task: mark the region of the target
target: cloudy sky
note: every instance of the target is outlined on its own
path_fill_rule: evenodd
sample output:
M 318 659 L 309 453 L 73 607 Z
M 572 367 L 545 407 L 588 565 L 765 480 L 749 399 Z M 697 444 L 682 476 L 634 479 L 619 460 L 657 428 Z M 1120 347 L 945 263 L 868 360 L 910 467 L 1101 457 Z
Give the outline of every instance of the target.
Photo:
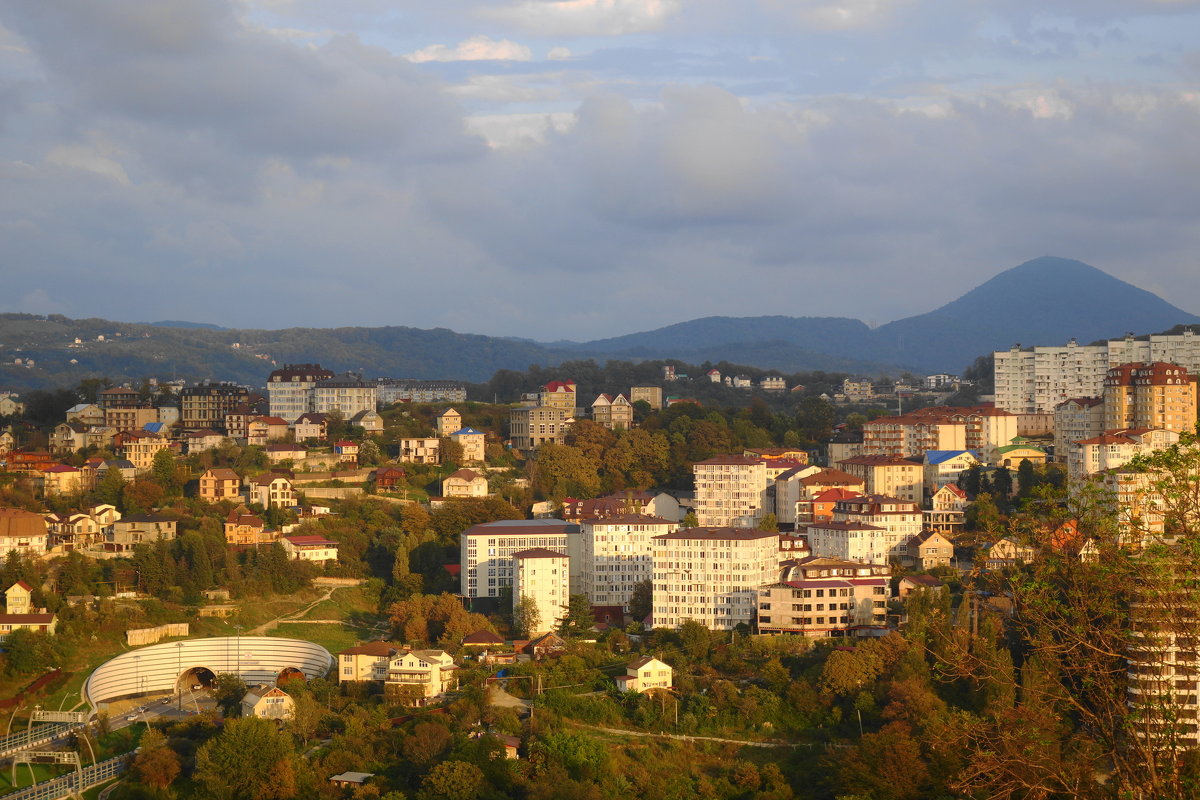
M 550 340 L 602 338 L 707 315 L 852 316 L 877 324 L 939 306 L 1005 268 L 1045 253 L 1078 258 L 1200 313 L 1200 0 L 307 0 L 13 0 L 0 6 L 0 252 L 5 277 L 0 309 L 127 320 L 186 319 L 240 327 L 406 325 Z

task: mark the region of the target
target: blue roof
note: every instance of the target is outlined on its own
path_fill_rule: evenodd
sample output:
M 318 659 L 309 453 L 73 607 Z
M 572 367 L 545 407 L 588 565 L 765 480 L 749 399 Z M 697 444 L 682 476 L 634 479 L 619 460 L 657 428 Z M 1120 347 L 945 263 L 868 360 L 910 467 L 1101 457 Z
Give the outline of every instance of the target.
M 166 423 L 160 422 L 152 422 L 144 424 L 143 429 L 152 433 L 159 433 L 166 427 Z
M 481 432 L 469 427 L 460 429 L 451 435 L 482 435 Z
M 930 450 L 925 453 L 926 464 L 939 464 L 957 457 L 968 454 L 977 457 L 975 452 L 970 450 Z

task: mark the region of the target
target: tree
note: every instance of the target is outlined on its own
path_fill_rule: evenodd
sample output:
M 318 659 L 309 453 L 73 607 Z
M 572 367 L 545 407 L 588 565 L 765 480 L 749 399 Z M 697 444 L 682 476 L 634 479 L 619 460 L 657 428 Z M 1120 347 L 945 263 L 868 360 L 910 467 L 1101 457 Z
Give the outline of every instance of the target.
M 758 530 L 770 532 L 778 532 L 778 523 L 776 515 L 773 513 L 766 513 L 759 521 L 757 525 Z
M 632 591 L 629 606 L 631 615 L 635 621 L 640 623 L 652 613 L 653 585 L 652 580 L 648 578 L 635 584 Z
M 382 455 L 379 447 L 372 439 L 366 438 L 359 444 L 358 459 L 359 466 L 375 466 L 381 463 L 382 459 Z
M 695 512 L 689 511 L 684 517 L 680 524 L 680 528 L 694 528 L 699 527 L 698 517 L 696 516 Z
M 262 718 L 249 717 L 226 721 L 222 732 L 197 750 L 194 779 L 204 790 L 204 796 L 220 800 L 288 800 L 296 796 L 294 757 L 290 736 L 278 731 L 274 723 Z
M 1037 476 L 1033 463 L 1028 459 L 1022 459 L 1018 467 L 1017 474 L 1018 492 L 1020 497 L 1024 498 L 1030 496 L 1037 482 Z
M 179 774 L 181 769 L 179 756 L 167 745 L 166 737 L 156 728 L 149 728 L 140 741 L 138 753 L 133 764 L 133 771 L 140 781 L 151 787 L 161 790 L 170 785 Z
M 1012 494 L 1012 476 L 1010 471 L 1004 466 L 1000 466 L 993 471 L 991 481 L 991 485 L 994 493 L 1002 502 L 1006 503 Z
M 523 595 L 519 600 L 513 614 L 515 627 L 521 636 L 530 637 L 537 633 L 541 624 L 540 611 L 535 599 L 527 595 Z
M 231 716 L 239 712 L 241 707 L 241 701 L 246 695 L 248 688 L 244 681 L 239 676 L 228 673 L 221 673 L 216 676 L 212 692 L 214 698 L 226 716 Z
M 409 735 L 404 738 L 401 747 L 406 757 L 413 762 L 422 766 L 433 761 L 447 750 L 453 742 L 453 737 L 450 731 L 444 725 L 433 722 L 423 722 L 417 724 Z
M 177 494 L 185 481 L 180 480 L 179 467 L 175 456 L 170 449 L 165 448 L 155 453 L 151 468 L 151 475 L 154 480 L 163 490 L 166 495 L 173 496 Z
M 531 467 L 533 486 L 546 497 L 559 498 L 570 496 L 585 498 L 594 497 L 600 490 L 600 481 L 597 463 L 586 457 L 582 450 L 568 445 L 560 445 L 550 442 L 540 446 Z
M 463 761 L 445 761 L 434 767 L 424 779 L 418 796 L 423 800 L 477 800 L 484 786 L 485 777 L 482 771 L 474 765 Z
M 569 598 L 566 614 L 560 624 L 560 632 L 566 635 L 580 635 L 589 631 L 595 626 L 595 618 L 589 601 L 586 595 L 580 594 L 571 594 Z

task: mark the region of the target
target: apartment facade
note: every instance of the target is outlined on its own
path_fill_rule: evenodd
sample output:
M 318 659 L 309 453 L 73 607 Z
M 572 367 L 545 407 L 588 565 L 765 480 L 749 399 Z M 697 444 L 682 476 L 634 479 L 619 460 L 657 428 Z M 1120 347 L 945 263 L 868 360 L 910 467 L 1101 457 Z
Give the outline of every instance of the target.
M 569 598 L 570 559 L 567 554 L 540 547 L 513 552 L 513 607 L 514 613 L 525 599 L 531 600 L 537 611 L 538 624 L 534 629 L 521 632 L 527 638 L 555 630 L 565 616 Z
M 224 500 L 231 500 L 240 499 L 241 493 L 241 478 L 234 470 L 226 468 L 212 468 L 204 472 L 199 478 L 198 497 L 205 502 L 214 503 Z
M 843 559 L 813 556 L 799 560 L 784 570 L 782 580 L 760 588 L 757 615 L 757 628 L 760 633 L 797 634 L 809 637 L 847 637 L 885 624 L 891 569 L 886 565 L 854 562 Z
M 607 394 L 600 394 L 593 403 L 591 408 L 593 421 L 611 430 L 630 429 L 633 425 L 633 406 L 623 393 L 615 396 Z
M 1167 448 L 1178 441 L 1180 434 L 1175 431 L 1159 429 L 1131 428 L 1107 431 L 1099 436 L 1075 442 L 1068 452 L 1067 468 L 1069 481 L 1078 482 L 1097 473 L 1124 466 L 1137 455 L 1150 453 Z
M 1177 334 L 1165 334 L 1136 338 L 1130 336 L 1096 345 L 1080 345 L 1073 340 L 1063 347 L 1035 347 L 1023 351 L 1018 344 L 1009 350 L 994 352 L 995 407 L 1017 413 L 1051 413 L 1058 404 L 1070 398 L 1101 396 L 1108 369 L 1121 364 L 1163 362 L 1178 365 L 1193 373 L 1200 372 L 1200 337 L 1189 329 Z
M 343 418 L 349 420 L 364 412 L 374 412 L 377 404 L 376 384 L 365 382 L 359 375 L 348 373 L 317 381 L 310 391 L 311 395 L 309 411 L 321 414 L 340 412 Z M 295 418 L 285 418 L 289 423 Z
M 509 415 L 509 435 L 513 448 L 526 451 L 533 450 L 547 442 L 562 444 L 565 440 L 566 433 L 575 420 L 573 407 L 541 405 L 543 406 L 524 406 L 511 409 Z
M 700 527 L 753 527 L 766 513 L 774 509 L 768 508 L 767 475 L 766 465 L 761 459 L 734 455 L 722 455 L 698 462 L 693 467 L 695 486 L 695 511 Z
M 653 579 L 653 538 L 678 530 L 678 523 L 658 517 L 641 514 L 623 514 L 584 520 L 580 523 L 582 558 L 580 569 L 583 591 L 594 606 L 621 606 L 627 613 L 635 585 L 643 581 Z
M 578 564 L 581 556 L 580 527 L 557 519 L 536 519 L 532 520 L 505 520 L 475 525 L 460 536 L 460 594 L 467 598 L 498 597 L 503 589 L 513 585 L 515 574 L 514 554 L 534 548 L 543 548 L 569 556 L 571 565 Z M 578 581 L 573 574 L 569 576 L 571 593 L 578 593 Z
M 312 391 L 320 381 L 332 379 L 335 373 L 323 368 L 318 364 L 285 364 L 283 368 L 272 371 L 268 377 L 267 388 L 269 403 L 269 415 L 280 417 L 290 423 L 306 412 L 318 411 L 313 406 Z
M 1196 429 L 1197 411 L 1197 392 L 1196 379 L 1182 366 L 1161 362 L 1147 364 L 1124 364 L 1111 368 L 1106 375 L 1104 389 L 1104 425 L 1106 430 L 1121 428 L 1156 428 L 1181 432 L 1192 432 Z
M 246 388 L 229 384 L 201 384 L 197 386 L 184 388 L 180 392 L 180 422 L 184 428 L 210 428 L 225 431 L 225 417 L 237 407 L 249 402 L 249 392 Z
M 753 529 L 726 527 L 702 527 L 680 530 L 653 537 L 653 625 L 657 627 L 678 628 L 686 619 L 704 623 L 710 630 L 729 630 L 741 623 L 753 624 L 757 612 L 759 588 L 779 580 L 778 534 Z
M 863 481 L 866 493 L 890 496 L 916 503 L 922 502 L 924 493 L 924 464 L 908 459 L 891 456 L 871 456 L 865 455 L 843 460 L 837 464 L 839 468 Z

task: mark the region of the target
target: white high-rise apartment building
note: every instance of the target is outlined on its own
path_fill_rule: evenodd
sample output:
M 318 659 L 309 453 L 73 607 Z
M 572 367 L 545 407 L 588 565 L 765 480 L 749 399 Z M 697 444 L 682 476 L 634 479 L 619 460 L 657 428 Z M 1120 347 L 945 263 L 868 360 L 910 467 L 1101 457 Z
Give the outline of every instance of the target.
M 533 520 L 506 520 L 476 525 L 460 535 L 460 591 L 462 596 L 470 598 L 499 597 L 503 588 L 513 586 L 516 569 L 513 558 L 516 553 L 535 548 L 543 548 L 569 556 L 571 565 L 580 563 L 580 535 L 578 526 L 558 519 L 537 519 Z M 569 593 L 579 593 L 577 574 L 569 575 Z
M 759 589 L 779 581 L 778 534 L 753 529 L 724 527 L 704 527 L 679 530 L 653 538 L 653 625 L 657 627 L 678 628 L 685 620 L 695 620 L 714 630 L 731 630 L 740 623 L 752 624 L 756 615 Z
M 694 464 L 695 498 L 696 517 L 701 527 L 753 527 L 769 510 L 767 469 L 763 459 L 734 455 L 721 455 Z
M 525 598 L 532 601 L 537 610 L 537 625 L 528 630 L 522 631 L 522 635 L 531 637 L 556 629 L 560 621 L 565 617 L 569 599 L 569 558 L 566 554 L 539 547 L 520 551 L 513 554 L 513 608 L 515 612 Z
M 300 415 L 313 411 L 311 393 L 318 382 L 332 378 L 335 374 L 317 364 L 285 364 L 283 368 L 271 372 L 268 379 L 267 387 L 270 415 L 280 417 L 290 423 L 294 422 Z
M 581 530 L 583 562 L 580 570 L 584 592 L 594 606 L 622 606 L 627 612 L 634 587 L 639 583 L 652 578 L 653 537 L 673 532 L 678 528 L 678 524 L 658 517 L 638 514 L 631 514 L 584 520 L 580 524 Z
M 1097 345 L 1080 345 L 1073 340 L 1061 347 L 1038 346 L 1026 351 L 1015 345 L 1011 350 L 994 352 L 995 407 L 1015 413 L 1052 413 L 1058 404 L 1073 397 L 1095 397 L 1103 395 L 1104 381 L 1109 368 L 1128 363 L 1165 362 L 1179 365 L 1192 372 L 1200 371 L 1200 337 L 1189 330 L 1179 334 L 1160 334 L 1138 339 L 1130 337 L 1108 341 Z

